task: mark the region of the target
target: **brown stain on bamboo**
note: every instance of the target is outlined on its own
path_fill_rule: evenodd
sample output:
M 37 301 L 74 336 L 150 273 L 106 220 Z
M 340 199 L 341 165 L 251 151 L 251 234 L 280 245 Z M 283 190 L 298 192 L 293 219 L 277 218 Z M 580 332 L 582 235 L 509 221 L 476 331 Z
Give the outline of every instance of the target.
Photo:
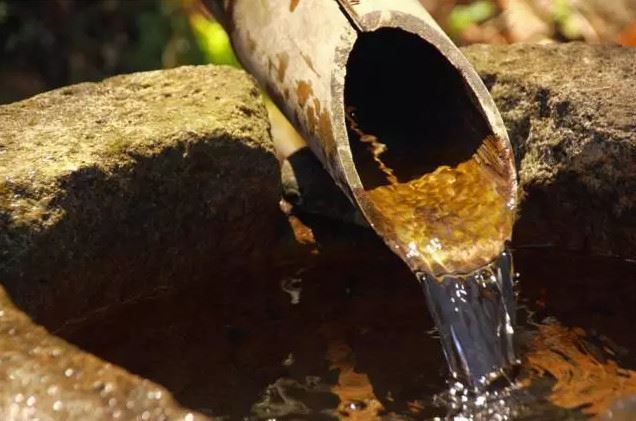
M 317 121 L 318 121 L 316 113 L 312 105 L 308 106 L 305 112 L 307 123 L 308 129 L 313 133 L 315 133 L 315 129 L 317 126 Z
M 317 98 L 314 98 L 311 105 L 308 106 L 305 113 L 307 121 L 307 126 L 314 136 L 320 138 L 324 146 L 326 152 L 330 154 L 334 151 L 335 141 L 333 135 L 331 120 L 330 115 L 327 109 L 323 109 L 320 102 Z
M 325 148 L 327 152 L 331 153 L 335 145 L 335 141 L 333 136 L 333 132 L 332 128 L 330 115 L 326 109 L 324 109 L 321 112 L 319 100 L 314 100 L 319 117 L 318 120 L 318 133 L 320 137 L 325 143 Z
M 311 83 L 307 81 L 298 81 L 296 88 L 296 93 L 300 107 L 305 109 L 306 126 L 309 132 L 321 140 L 325 151 L 328 156 L 332 156 L 335 152 L 335 140 L 333 134 L 333 130 L 331 122 L 331 117 L 327 109 L 322 107 L 319 99 L 312 96 L 314 95 Z
M 296 88 L 296 94 L 298 98 L 298 102 L 301 108 L 305 108 L 304 107 L 310 97 L 313 96 L 313 90 L 310 82 L 304 81 L 298 81 Z
M 289 9 L 290 12 L 294 12 L 299 3 L 299 0 L 290 0 Z
M 278 81 L 282 83 L 284 80 L 289 62 L 289 57 L 287 53 L 281 53 L 276 55 L 278 62 L 278 63 L 276 67 L 277 77 Z

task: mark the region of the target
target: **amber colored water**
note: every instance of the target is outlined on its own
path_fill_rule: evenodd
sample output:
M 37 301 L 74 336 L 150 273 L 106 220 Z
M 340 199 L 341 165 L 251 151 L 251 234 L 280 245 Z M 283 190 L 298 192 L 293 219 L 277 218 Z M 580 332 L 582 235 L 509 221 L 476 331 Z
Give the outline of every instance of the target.
M 432 173 L 403 183 L 393 174 L 388 184 L 368 192 L 377 196 L 378 209 L 390 220 L 408 227 L 398 236 L 400 243 L 424 254 L 434 238 L 441 246 L 422 261 L 431 272 L 421 271 L 419 286 L 403 262 L 367 232 L 351 234 L 351 243 L 328 247 L 330 239 L 347 237 L 350 227 L 331 223 L 305 227 L 321 248 L 285 259 L 278 256 L 241 266 L 231 277 L 220 279 L 211 274 L 209 282 L 114 308 L 108 313 L 61 329 L 55 333 L 95 354 L 165 386 L 182 405 L 222 419 L 253 420 L 310 420 L 333 419 L 376 420 L 584 420 L 592 416 L 604 420 L 636 420 L 636 357 L 636 335 L 632 334 L 636 311 L 635 263 L 559 254 L 554 251 L 515 250 L 517 270 L 521 271 L 525 300 L 520 311 L 513 307 L 511 254 L 494 244 L 505 239 L 504 228 L 513 218 L 498 185 L 474 157 L 454 168 L 442 167 Z M 520 314 L 516 338 L 520 346 L 518 375 L 492 387 L 471 391 L 461 383 L 447 383 L 458 368 L 445 363 L 438 339 L 452 333 L 443 350 L 460 355 L 459 349 L 475 332 L 500 341 L 483 349 L 474 347 L 476 354 L 500 351 L 500 361 L 510 361 L 511 329 Z M 459 255 L 465 241 L 476 246 L 470 250 L 493 254 L 481 267 L 461 274 L 446 273 L 452 269 L 462 272 L 466 263 Z M 474 220 L 443 200 L 457 199 L 481 217 Z M 434 320 L 425 313 L 422 286 L 426 292 Z M 475 223 L 475 228 L 462 227 L 461 216 Z M 483 217 L 500 230 L 480 225 Z M 502 208 L 501 213 L 488 214 L 486 207 Z M 464 331 L 448 329 L 455 326 L 476 328 Z M 439 222 L 439 226 L 429 227 L 420 216 L 430 222 Z M 373 155 L 381 161 L 382 146 Z M 407 205 L 399 198 L 414 196 Z M 472 362 L 484 361 L 478 354 Z M 429 204 L 433 210 L 421 214 Z
M 353 132 L 357 134 L 360 141 L 366 144 L 377 166 L 386 178 L 386 184 L 367 190 L 368 196 L 383 219 L 383 229 L 387 229 L 393 246 L 399 247 L 414 270 L 436 275 L 455 273 L 468 273 L 493 261 L 503 250 L 504 245 L 511 235 L 514 213 L 507 188 L 508 180 L 492 169 L 481 157 L 489 155 L 484 151 L 496 149 L 494 136 L 485 137 L 476 153 L 465 161 L 453 166 L 441 165 L 431 172 L 410 180 L 400 180 L 398 172 L 383 161 L 382 155 L 388 151 L 388 146 L 375 136 L 363 133 L 349 114 L 348 121 Z
M 614 358 L 615 352 L 609 344 L 594 345 L 583 328 L 568 328 L 554 320 L 537 325 L 538 331 L 529 344 L 529 352 L 525 355 L 527 375 L 522 381 L 529 385 L 533 380 L 547 375 L 555 379 L 549 398 L 556 405 L 566 408 L 581 408 L 582 412 L 591 415 L 599 414 L 608 409 L 608 403 L 621 398 L 636 397 L 636 371 L 621 367 Z
M 455 167 L 441 166 L 433 172 L 403 183 L 393 183 L 370 190 L 368 194 L 380 213 L 390 221 L 398 243 L 408 254 L 409 258 L 423 270 L 437 274 L 469 272 L 488 263 L 502 251 L 502 247 L 512 230 L 513 212 L 508 206 L 506 197 L 500 193 L 491 173 L 473 157 Z

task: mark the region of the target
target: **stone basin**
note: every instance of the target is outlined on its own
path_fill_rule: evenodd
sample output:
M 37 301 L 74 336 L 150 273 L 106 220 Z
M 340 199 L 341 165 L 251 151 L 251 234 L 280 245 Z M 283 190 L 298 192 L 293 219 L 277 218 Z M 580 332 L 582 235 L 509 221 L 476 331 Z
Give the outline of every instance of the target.
M 97 84 L 81 84 L 56 90 L 0 109 L 0 419 L 14 420 L 172 420 L 265 418 L 328 419 L 333 417 L 407 419 L 443 416 L 457 409 L 440 395 L 446 388 L 444 362 L 417 282 L 399 260 L 366 228 L 346 221 L 360 221 L 332 188 L 321 188 L 320 169 L 304 175 L 308 158 L 287 160 L 301 163 L 282 184 L 265 109 L 253 80 L 243 72 L 225 67 L 201 66 L 115 77 Z M 503 409 L 519 417 L 532 415 L 544 419 L 586 419 L 590 414 L 605 418 L 612 407 L 615 419 L 631 419 L 636 340 L 629 329 L 636 315 L 634 216 L 631 170 L 636 142 L 629 120 L 619 113 L 613 126 L 605 121 L 587 139 L 588 127 L 578 124 L 580 92 L 556 92 L 558 71 L 541 81 L 504 66 L 537 54 L 566 66 L 572 54 L 605 61 L 609 53 L 577 45 L 564 47 L 473 48 L 467 51 L 492 89 L 517 147 L 526 197 L 513 247 L 527 314 L 520 340 L 523 358 L 520 377 L 529 393 L 509 397 Z M 590 366 L 603 367 L 603 376 L 593 378 L 594 399 L 561 393 L 579 373 L 595 373 Z M 607 80 L 629 80 L 635 69 L 588 63 L 587 71 Z M 561 151 L 546 147 L 531 126 L 546 132 L 556 120 Z M 513 99 L 513 86 L 523 99 L 532 88 L 544 97 L 540 110 Z M 280 206 L 281 191 L 294 184 L 296 207 Z M 617 172 L 606 161 L 622 157 L 624 173 Z M 614 52 L 617 63 L 633 59 L 634 52 Z M 572 209 L 573 200 L 591 199 L 588 209 Z M 539 166 L 547 152 L 561 167 Z M 577 149 L 568 142 L 567 132 L 587 147 Z M 596 106 L 608 110 L 613 105 L 605 96 Z M 577 226 L 565 224 L 563 216 L 576 215 Z M 618 200 L 610 210 L 599 205 L 610 198 Z M 596 163 L 605 163 L 594 172 L 581 171 Z M 565 199 L 545 206 L 550 195 Z M 613 191 L 598 183 L 615 180 Z M 598 258 L 599 242 L 608 253 Z

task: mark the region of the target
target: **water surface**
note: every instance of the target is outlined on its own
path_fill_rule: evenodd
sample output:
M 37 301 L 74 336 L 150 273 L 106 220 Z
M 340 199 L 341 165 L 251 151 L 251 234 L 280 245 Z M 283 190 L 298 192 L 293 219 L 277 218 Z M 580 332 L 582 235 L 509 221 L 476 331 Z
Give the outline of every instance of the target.
M 226 419 L 422 419 L 491 420 L 498 413 L 504 419 L 535 420 L 577 420 L 605 412 L 615 399 L 633 395 L 636 341 L 632 326 L 636 316 L 635 264 L 611 258 L 592 259 L 545 250 L 515 250 L 516 270 L 521 273 L 523 307 L 519 314 L 522 365 L 512 388 L 493 389 L 473 397 L 456 386 L 449 389 L 448 371 L 433 323 L 424 309 L 425 299 L 414 277 L 401 261 L 380 244 L 363 241 L 352 247 L 267 261 L 247 267 L 231 279 L 216 279 L 212 275 L 206 284 L 130 304 L 56 332 L 85 349 L 167 387 L 182 405 Z

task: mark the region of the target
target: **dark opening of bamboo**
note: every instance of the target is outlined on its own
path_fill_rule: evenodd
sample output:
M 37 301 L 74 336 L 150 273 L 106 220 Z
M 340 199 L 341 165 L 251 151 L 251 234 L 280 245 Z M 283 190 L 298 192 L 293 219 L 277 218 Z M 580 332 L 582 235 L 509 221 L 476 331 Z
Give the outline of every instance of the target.
M 348 110 L 354 110 L 355 119 L 360 129 L 365 133 L 372 134 L 388 147 L 381 158 L 394 172 L 400 182 L 406 182 L 432 171 L 443 164 L 453 166 L 470 158 L 476 151 L 486 136 L 491 133 L 486 120 L 474 101 L 472 95 L 461 74 L 436 48 L 416 35 L 397 28 L 382 28 L 377 31 L 361 33 L 349 57 L 345 89 L 345 103 Z M 365 189 L 370 189 L 386 183 L 385 178 L 374 161 L 369 148 L 350 132 L 350 143 L 355 164 Z

